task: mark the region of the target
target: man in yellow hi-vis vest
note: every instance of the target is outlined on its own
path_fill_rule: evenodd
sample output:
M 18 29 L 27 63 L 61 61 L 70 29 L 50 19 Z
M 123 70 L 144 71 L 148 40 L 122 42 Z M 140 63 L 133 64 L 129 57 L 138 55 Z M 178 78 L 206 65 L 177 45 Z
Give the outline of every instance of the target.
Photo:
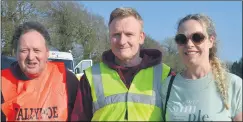
M 153 49 L 141 49 L 141 45 L 144 43 L 145 37 L 143 30 L 143 20 L 137 11 L 131 8 L 117 8 L 110 13 L 109 28 L 109 34 L 111 46 L 111 50 L 105 51 L 102 56 L 102 62 L 96 64 L 84 71 L 85 72 L 80 81 L 80 88 L 78 92 L 72 116 L 72 120 L 112 121 L 120 121 L 129 120 L 136 121 L 162 121 L 162 103 L 160 91 L 161 91 L 162 81 L 170 74 L 171 68 L 161 62 L 162 58 L 162 54 L 159 50 Z

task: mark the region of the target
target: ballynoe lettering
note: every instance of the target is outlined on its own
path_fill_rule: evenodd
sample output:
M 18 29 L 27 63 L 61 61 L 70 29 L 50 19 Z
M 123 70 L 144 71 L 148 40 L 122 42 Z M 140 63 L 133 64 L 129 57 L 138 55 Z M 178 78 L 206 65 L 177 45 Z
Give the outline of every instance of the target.
M 16 113 L 17 111 L 16 120 L 38 120 L 45 119 L 58 118 L 58 114 L 57 111 L 58 107 L 54 106 L 56 107 L 40 108 L 15 108 Z

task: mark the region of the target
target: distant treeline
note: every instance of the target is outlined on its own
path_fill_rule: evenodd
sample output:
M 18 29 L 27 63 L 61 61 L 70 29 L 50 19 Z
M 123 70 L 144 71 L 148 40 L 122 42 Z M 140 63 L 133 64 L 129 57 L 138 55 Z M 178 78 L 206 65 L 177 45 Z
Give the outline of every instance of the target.
M 74 57 L 76 63 L 83 59 L 92 59 L 96 62 L 100 61 L 102 53 L 110 48 L 108 32 L 108 25 L 106 25 L 103 17 L 88 11 L 85 6 L 81 4 L 77 1 L 29 1 L 25 0 L 21 1 L 10 0 L 1 1 L 1 21 L 2 29 L 1 34 L 2 50 L 1 55 L 14 56 L 14 50 L 12 43 L 12 37 L 15 27 L 24 22 L 29 21 L 36 21 L 40 22 L 47 27 L 51 37 L 50 47 L 56 49 L 60 51 L 67 51 L 71 50 Z M 145 44 L 141 48 L 155 48 L 160 50 L 163 54 L 163 62 L 170 66 L 178 72 L 182 70 L 183 66 L 178 56 L 176 47 L 173 37 L 169 37 L 161 40 L 162 43 L 153 39 L 151 36 L 146 34 Z M 232 73 L 237 71 L 237 75 L 239 74 L 235 67 L 241 66 L 241 70 L 242 68 L 242 58 L 241 60 L 241 64 L 235 63 L 232 66 Z M 242 70 L 241 71 L 241 77 L 242 75 Z

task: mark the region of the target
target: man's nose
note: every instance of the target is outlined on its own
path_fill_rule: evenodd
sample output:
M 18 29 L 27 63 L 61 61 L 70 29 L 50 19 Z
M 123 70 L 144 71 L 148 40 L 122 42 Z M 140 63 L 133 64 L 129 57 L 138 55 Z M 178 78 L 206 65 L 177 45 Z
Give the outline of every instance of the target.
M 28 58 L 29 60 L 33 60 L 35 57 L 35 53 L 33 51 L 29 51 Z
M 127 38 L 125 34 L 121 34 L 120 36 L 119 43 L 120 45 L 124 45 L 127 41 Z

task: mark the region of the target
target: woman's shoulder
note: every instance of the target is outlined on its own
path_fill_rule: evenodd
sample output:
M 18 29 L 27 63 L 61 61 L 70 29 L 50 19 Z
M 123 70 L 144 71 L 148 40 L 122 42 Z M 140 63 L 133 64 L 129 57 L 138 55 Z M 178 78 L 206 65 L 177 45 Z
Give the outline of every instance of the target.
M 236 93 L 241 91 L 242 89 L 242 78 L 241 78 L 238 76 L 232 73 L 227 73 L 227 77 L 226 77 L 228 81 L 229 87 L 233 93 Z
M 233 85 L 242 86 L 242 78 L 232 73 L 227 73 L 227 77 L 229 82 Z

